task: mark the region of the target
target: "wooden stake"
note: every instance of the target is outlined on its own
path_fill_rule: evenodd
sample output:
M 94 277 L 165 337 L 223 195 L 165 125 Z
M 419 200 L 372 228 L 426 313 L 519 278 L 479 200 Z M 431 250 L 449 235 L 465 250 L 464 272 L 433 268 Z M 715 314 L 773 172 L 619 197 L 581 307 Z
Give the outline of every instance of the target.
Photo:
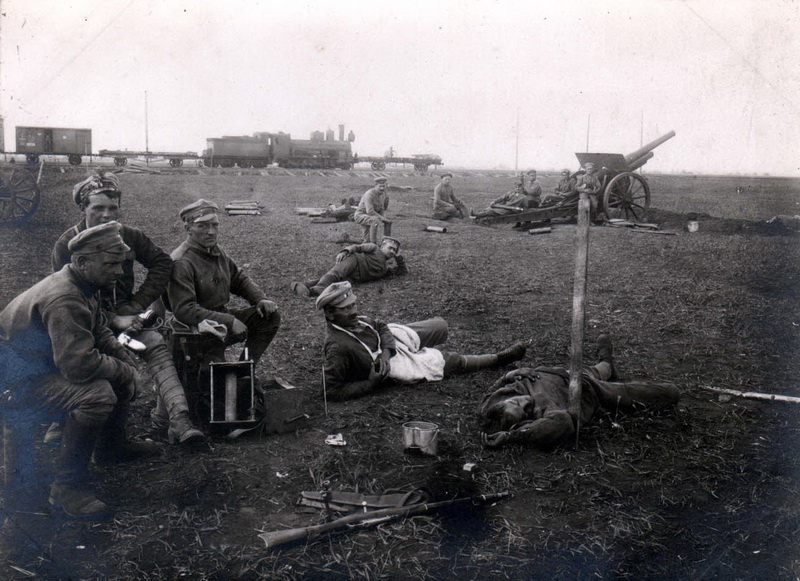
M 752 399 L 759 399 L 773 401 L 779 401 L 791 403 L 800 403 L 800 397 L 778 395 L 755 392 L 744 392 L 736 390 L 711 386 L 699 386 L 702 388 L 708 390 L 730 395 Z
M 581 191 L 578 206 L 578 222 L 576 240 L 576 252 L 573 297 L 573 314 L 571 332 L 571 356 L 569 374 L 569 412 L 576 428 L 576 447 L 577 449 L 580 426 L 581 386 L 581 375 L 583 364 L 583 345 L 585 321 L 586 287 L 588 260 L 588 253 L 590 214 L 590 205 L 587 193 Z

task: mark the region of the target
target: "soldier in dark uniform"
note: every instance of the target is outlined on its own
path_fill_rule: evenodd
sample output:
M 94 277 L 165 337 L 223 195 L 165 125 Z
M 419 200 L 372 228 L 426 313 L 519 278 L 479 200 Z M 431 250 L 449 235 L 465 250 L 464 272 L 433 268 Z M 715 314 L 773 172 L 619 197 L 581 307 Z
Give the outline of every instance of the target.
M 50 504 L 61 507 L 68 516 L 79 518 L 103 518 L 109 509 L 89 488 L 88 464 L 93 451 L 96 462 L 122 461 L 159 454 L 159 448 L 152 443 L 128 441 L 125 431 L 130 406 L 141 380 L 133 357 L 116 339 L 95 296 L 98 291 L 112 289 L 123 272 L 123 264 L 130 249 L 122 240 L 119 223 L 111 222 L 83 230 L 70 240 L 71 262 L 18 296 L 0 314 L 0 375 L 5 380 L 0 404 L 5 425 L 5 437 L 23 439 L 31 434 L 32 427 L 44 420 L 63 419 L 64 427 L 55 464 L 55 479 L 50 490 Z M 21 458 L 20 475 L 31 472 L 32 454 Z
M 569 441 L 576 431 L 573 421 L 568 411 L 569 395 L 569 374 L 566 369 L 558 367 L 520 368 L 508 373 L 493 386 L 494 391 L 484 398 L 479 411 L 482 422 L 482 439 L 485 445 L 494 447 L 506 444 L 519 444 L 541 448 L 548 448 Z M 612 410 L 630 411 L 647 406 L 674 406 L 679 400 L 679 390 L 673 383 L 618 382 L 614 366 L 612 342 L 605 334 L 598 338 L 598 365 L 584 368 L 581 378 L 580 424 L 585 426 L 601 407 Z
M 126 331 L 147 348 L 141 355 L 154 379 L 157 393 L 157 405 L 152 415 L 157 431 L 166 433 L 170 442 L 185 444 L 204 440 L 202 432 L 194 427 L 189 417 L 186 396 L 168 348 L 161 333 L 153 329 L 142 329 L 143 323 L 137 317 L 164 293 L 174 265 L 170 256 L 157 246 L 140 229 L 121 225 L 121 236 L 130 249 L 123 264 L 123 274 L 117 280 L 113 288 L 101 292 L 100 300 L 111 328 L 117 332 Z M 96 225 L 118 220 L 121 210 L 121 189 L 117 177 L 111 173 L 96 173 L 73 187 L 73 199 L 84 215 L 82 221 L 61 235 L 54 247 L 52 255 L 53 270 L 57 271 L 70 262 L 69 241 L 82 231 Z M 141 264 L 146 270 L 146 277 L 139 287 L 135 289 L 134 262 Z
M 204 320 L 213 321 L 225 326 L 224 339 L 213 341 L 210 356 L 212 360 L 224 361 L 225 346 L 246 340 L 246 347 L 252 360 L 257 363 L 267 349 L 279 329 L 281 319 L 278 308 L 250 278 L 223 250 L 217 243 L 219 230 L 218 206 L 212 202 L 201 199 L 181 209 L 180 215 L 188 235 L 186 241 L 173 251 L 171 256 L 175 262 L 168 290 L 169 303 L 175 317 L 181 323 L 188 326 L 196 326 Z M 230 309 L 226 306 L 232 293 L 250 302 L 251 307 Z
M 326 397 L 333 400 L 343 400 L 361 396 L 374 390 L 392 380 L 402 383 L 422 381 L 438 381 L 453 374 L 477 371 L 486 368 L 505 365 L 522 358 L 526 351 L 525 343 L 518 343 L 500 353 L 481 355 L 463 355 L 432 348 L 445 343 L 448 332 L 447 322 L 438 317 L 406 325 L 385 323 L 372 317 L 359 316 L 355 307 L 356 297 L 349 282 L 343 281 L 328 286 L 316 300 L 316 308 L 324 311 L 327 327 L 324 351 L 324 386 Z
M 346 246 L 336 257 L 336 264 L 324 275 L 319 279 L 303 282 L 292 282 L 291 287 L 294 292 L 301 296 L 317 296 L 332 283 L 347 280 L 351 282 L 366 282 L 380 279 L 390 276 L 399 276 L 407 273 L 404 258 L 398 254 L 400 247 L 399 240 L 389 237 L 383 237 L 380 246 L 370 243 Z

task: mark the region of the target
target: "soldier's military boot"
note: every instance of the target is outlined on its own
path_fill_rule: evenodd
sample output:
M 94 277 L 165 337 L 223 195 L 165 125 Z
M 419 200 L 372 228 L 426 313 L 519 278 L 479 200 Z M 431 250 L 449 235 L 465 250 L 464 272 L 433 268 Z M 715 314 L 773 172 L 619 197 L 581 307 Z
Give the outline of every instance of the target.
M 618 381 L 618 376 L 617 374 L 613 356 L 613 345 L 610 338 L 607 334 L 602 334 L 598 337 L 597 344 L 597 357 L 599 361 L 608 363 L 611 369 L 611 374 L 608 381 Z
M 146 441 L 129 441 L 126 432 L 126 426 L 130 408 L 130 402 L 118 402 L 109 416 L 97 439 L 93 458 L 96 464 L 106 464 L 118 462 L 123 462 L 155 456 L 161 453 L 160 449 L 155 443 Z

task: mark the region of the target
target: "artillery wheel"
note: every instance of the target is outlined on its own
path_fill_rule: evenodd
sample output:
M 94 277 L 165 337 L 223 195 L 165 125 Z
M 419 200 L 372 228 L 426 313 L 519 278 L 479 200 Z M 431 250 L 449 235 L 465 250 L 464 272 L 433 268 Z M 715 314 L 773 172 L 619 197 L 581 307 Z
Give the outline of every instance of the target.
M 40 190 L 32 174 L 25 170 L 13 168 L 0 173 L 0 222 L 22 223 L 26 221 L 35 213 L 40 201 Z
M 40 158 L 38 154 L 27 154 L 26 157 L 26 162 L 31 165 L 34 165 L 39 163 Z
M 178 158 L 173 158 L 169 160 L 169 165 L 174 168 L 181 167 L 183 164 L 183 160 Z
M 68 161 L 70 165 L 76 166 L 81 164 L 82 159 L 80 155 L 74 154 L 70 154 L 68 157 Z
M 372 170 L 377 171 L 378 171 L 378 162 L 371 162 L 371 166 Z
M 646 220 L 650 202 L 650 188 L 645 178 L 639 174 L 628 172 L 623 172 L 613 177 L 606 186 L 603 201 L 603 208 L 608 218 L 620 218 L 637 222 L 642 222 Z
M 128 161 L 126 157 L 115 157 L 114 160 L 114 164 L 117 166 L 123 166 L 127 165 L 127 161 Z

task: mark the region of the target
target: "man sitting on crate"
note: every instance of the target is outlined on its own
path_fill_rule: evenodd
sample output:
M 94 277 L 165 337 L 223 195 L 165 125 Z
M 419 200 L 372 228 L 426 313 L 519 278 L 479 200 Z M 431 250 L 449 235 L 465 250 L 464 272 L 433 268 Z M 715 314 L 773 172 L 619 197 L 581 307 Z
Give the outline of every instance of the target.
M 122 267 L 123 272 L 111 289 L 101 291 L 99 297 L 110 327 L 118 333 L 124 331 L 133 337 L 147 349 L 141 353 L 153 378 L 157 393 L 157 408 L 151 413 L 156 430 L 166 434 L 170 442 L 189 444 L 203 439 L 203 433 L 194 427 L 189 417 L 186 396 L 168 348 L 161 333 L 155 329 L 143 329 L 143 322 L 137 317 L 164 293 L 172 271 L 172 259 L 139 229 L 121 225 L 121 237 L 130 250 L 126 255 Z M 69 241 L 88 228 L 120 219 L 122 190 L 117 177 L 112 173 L 95 173 L 73 187 L 73 200 L 85 216 L 79 223 L 62 234 L 55 244 L 52 254 L 53 271 L 58 271 L 70 262 Z M 148 271 L 142 284 L 135 288 L 134 269 L 136 261 Z M 54 426 L 50 427 L 45 441 L 55 440 Z
M 296 294 L 306 297 L 311 296 L 317 296 L 332 283 L 347 280 L 351 282 L 366 282 L 381 279 L 386 277 L 403 275 L 407 273 L 404 258 L 399 255 L 400 244 L 399 240 L 389 237 L 383 237 L 380 246 L 370 243 L 347 246 L 337 254 L 335 259 L 336 263 L 328 272 L 319 279 L 303 282 L 292 282 L 291 287 Z
M 515 189 L 497 198 L 491 202 L 490 206 L 471 217 L 477 219 L 505 215 L 524 210 L 538 207 L 538 200 L 528 194 L 524 187 L 524 180 L 518 179 L 515 183 Z
M 378 229 L 382 224 L 384 236 L 390 234 L 392 221 L 385 216 L 389 203 L 389 198 L 387 192 L 387 178 L 378 176 L 375 180 L 375 186 L 367 191 L 361 198 L 354 214 L 354 221 L 362 227 L 362 242 L 370 242 L 378 245 Z
M 482 422 L 481 439 L 486 446 L 495 447 L 506 444 L 518 444 L 546 449 L 568 441 L 575 435 L 575 426 L 568 411 L 569 397 L 569 374 L 566 369 L 558 367 L 520 368 L 508 373 L 493 385 L 493 392 L 485 396 L 479 410 Z M 608 336 L 603 334 L 598 338 L 597 365 L 583 368 L 581 380 L 580 424 L 584 425 L 590 421 L 601 407 L 610 410 L 626 412 L 649 406 L 670 407 L 679 401 L 679 390 L 673 383 L 618 382 L 613 357 L 613 346 Z
M 97 291 L 113 289 L 131 249 L 123 242 L 118 222 L 110 222 L 82 230 L 68 242 L 71 262 L 13 299 L 0 314 L 0 375 L 3 379 L 0 395 L 0 415 L 3 419 L 6 451 L 17 449 L 17 474 L 22 495 L 31 483 L 24 480 L 33 473 L 33 431 L 39 423 L 59 418 L 64 422 L 55 464 L 55 478 L 50 490 L 50 503 L 61 508 L 69 517 L 94 519 L 107 516 L 107 506 L 90 490 L 88 465 L 93 452 L 96 462 L 113 462 L 157 455 L 160 449 L 151 442 L 133 442 L 126 438 L 126 427 L 130 406 L 141 382 L 134 357 L 115 339 L 97 299 Z M 7 470 L 13 466 L 6 456 Z
M 502 366 L 522 358 L 526 351 L 525 343 L 518 343 L 496 354 L 466 355 L 438 350 L 432 347 L 446 342 L 448 331 L 447 322 L 438 317 L 406 325 L 385 323 L 367 316 L 359 316 L 356 307 L 356 297 L 349 282 L 331 283 L 316 300 L 316 308 L 324 312 L 327 324 L 327 331 L 324 348 L 323 386 L 325 397 L 335 401 L 350 399 L 369 393 L 393 380 L 402 383 L 411 383 L 421 381 L 437 381 L 456 373 L 472 372 L 491 367 Z
M 278 331 L 280 324 L 280 315 L 277 307 L 236 263 L 217 244 L 220 223 L 218 216 L 219 208 L 215 203 L 201 199 L 182 208 L 179 215 L 187 232 L 187 238 L 171 255 L 175 262 L 167 293 L 170 307 L 177 321 L 186 326 L 210 329 L 206 360 L 211 361 L 224 361 L 225 346 L 246 340 L 245 346 L 252 361 L 257 364 Z M 245 299 L 252 306 L 245 308 L 227 308 L 231 293 Z

